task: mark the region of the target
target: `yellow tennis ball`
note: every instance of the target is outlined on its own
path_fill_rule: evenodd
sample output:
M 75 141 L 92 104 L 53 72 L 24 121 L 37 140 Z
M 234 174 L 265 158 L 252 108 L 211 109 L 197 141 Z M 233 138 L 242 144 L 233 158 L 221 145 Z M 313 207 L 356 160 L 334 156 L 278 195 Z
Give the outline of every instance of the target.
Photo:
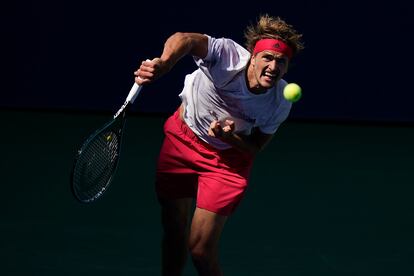
M 301 98 L 302 94 L 302 90 L 300 86 L 298 84 L 294 83 L 290 83 L 286 85 L 283 92 L 285 99 L 291 102 L 295 102 L 299 100 Z

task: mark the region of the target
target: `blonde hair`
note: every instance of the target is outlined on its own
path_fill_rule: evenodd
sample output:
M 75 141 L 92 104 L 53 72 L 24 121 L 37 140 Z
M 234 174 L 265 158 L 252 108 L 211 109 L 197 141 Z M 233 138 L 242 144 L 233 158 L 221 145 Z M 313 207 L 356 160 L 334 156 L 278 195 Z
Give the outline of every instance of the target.
M 247 27 L 244 36 L 246 40 L 245 45 L 248 50 L 252 52 L 258 40 L 262 39 L 267 38 L 279 39 L 286 43 L 292 50 L 294 56 L 299 52 L 305 48 L 302 41 L 301 42 L 302 35 L 297 32 L 294 28 L 279 17 L 272 17 L 266 14 L 265 15 L 261 15 L 259 19 L 256 24 L 253 24 Z

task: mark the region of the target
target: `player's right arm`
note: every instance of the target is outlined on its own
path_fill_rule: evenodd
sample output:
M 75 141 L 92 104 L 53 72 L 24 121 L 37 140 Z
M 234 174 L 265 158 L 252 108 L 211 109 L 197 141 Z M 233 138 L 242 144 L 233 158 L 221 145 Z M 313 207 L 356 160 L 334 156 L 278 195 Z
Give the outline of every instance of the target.
M 186 55 L 191 55 L 202 59 L 206 57 L 208 52 L 208 37 L 205 35 L 197 33 L 187 33 L 177 32 L 167 39 L 164 45 L 163 51 L 161 56 L 152 60 L 143 61 L 138 70 L 133 74 L 136 76 L 135 80 L 137 84 L 141 85 L 150 83 L 156 80 L 166 73 L 170 71 L 179 60 Z

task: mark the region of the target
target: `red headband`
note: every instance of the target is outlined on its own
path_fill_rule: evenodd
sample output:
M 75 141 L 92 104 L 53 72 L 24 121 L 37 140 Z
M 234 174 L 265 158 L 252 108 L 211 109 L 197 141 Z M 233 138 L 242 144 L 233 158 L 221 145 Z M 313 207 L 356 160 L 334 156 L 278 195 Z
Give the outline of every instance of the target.
M 271 50 L 280 53 L 285 54 L 290 60 L 292 56 L 292 49 L 284 42 L 280 40 L 274 39 L 262 39 L 258 41 L 257 42 L 253 51 L 253 55 L 259 52 L 266 50 Z

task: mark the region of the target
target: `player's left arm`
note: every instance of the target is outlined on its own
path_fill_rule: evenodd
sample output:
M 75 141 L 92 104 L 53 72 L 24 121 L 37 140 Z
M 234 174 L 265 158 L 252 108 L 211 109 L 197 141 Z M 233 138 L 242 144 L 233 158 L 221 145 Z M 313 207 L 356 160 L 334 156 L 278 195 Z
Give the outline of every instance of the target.
M 230 120 L 226 120 L 223 124 L 215 120 L 211 124 L 208 132 L 210 136 L 218 138 L 227 143 L 231 145 L 235 148 L 241 151 L 254 155 L 263 150 L 273 137 L 273 134 L 268 134 L 261 132 L 259 128 L 254 128 L 250 135 L 245 135 L 238 133 L 234 133 L 234 122 Z

